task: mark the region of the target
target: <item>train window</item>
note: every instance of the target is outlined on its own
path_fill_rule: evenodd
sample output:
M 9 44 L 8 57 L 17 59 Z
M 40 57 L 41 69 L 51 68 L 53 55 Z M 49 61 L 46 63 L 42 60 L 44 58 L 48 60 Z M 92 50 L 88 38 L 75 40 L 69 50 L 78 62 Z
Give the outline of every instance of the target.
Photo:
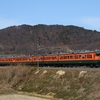
M 50 57 L 46 57 L 47 60 L 50 60 Z
M 36 60 L 36 58 L 33 59 Z
M 67 59 L 67 56 L 64 56 L 64 59 Z
M 87 58 L 92 58 L 92 55 L 87 55 Z
M 48 60 L 50 60 L 50 57 L 47 57 Z
M 55 59 L 55 57 L 52 57 L 52 59 Z
M 43 56 L 42 58 L 41 56 L 41 60 L 44 60 Z
M 70 56 L 60 56 L 60 59 L 69 59 Z
M 75 59 L 78 59 L 78 55 L 77 56 L 76 54 Z
M 69 59 L 69 56 L 67 56 L 67 59 Z
M 45 57 L 45 60 L 47 60 L 47 57 Z
M 74 58 L 72 57 L 74 56 L 70 56 L 70 59 Z
M 44 56 L 44 60 L 47 60 L 46 56 L 45 58 Z
M 60 56 L 60 59 L 62 59 L 62 56 Z
M 81 58 L 81 55 L 79 55 L 79 58 Z
M 82 55 L 83 60 L 85 57 L 86 59 L 86 55 Z
M 65 59 L 64 56 L 60 56 L 60 59 Z
M 48 60 L 50 60 L 50 57 L 48 57 Z
M 39 60 L 41 60 L 40 56 L 38 59 Z

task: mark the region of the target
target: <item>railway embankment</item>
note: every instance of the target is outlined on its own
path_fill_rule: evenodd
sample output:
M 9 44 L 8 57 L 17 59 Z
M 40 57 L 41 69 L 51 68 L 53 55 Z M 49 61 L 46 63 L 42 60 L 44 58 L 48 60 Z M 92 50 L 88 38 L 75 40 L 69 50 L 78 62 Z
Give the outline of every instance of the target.
M 4 94 L 19 93 L 26 93 L 30 95 L 41 96 L 53 99 L 72 100 L 100 100 L 100 68 L 40 68 L 25 66 L 19 66 L 21 65 L 17 66 L 0 67 L 0 94 Z

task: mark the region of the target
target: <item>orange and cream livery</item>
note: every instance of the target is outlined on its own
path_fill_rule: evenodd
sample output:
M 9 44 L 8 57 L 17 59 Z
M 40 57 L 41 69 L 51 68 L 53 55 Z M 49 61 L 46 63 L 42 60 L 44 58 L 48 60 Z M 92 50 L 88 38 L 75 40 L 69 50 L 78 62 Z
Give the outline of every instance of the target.
M 11 65 L 22 64 L 33 65 L 37 65 L 38 62 L 39 64 L 39 66 L 55 66 L 59 67 L 57 66 L 64 67 L 62 66 L 67 67 L 73 66 L 71 67 L 76 66 L 86 66 L 95 67 L 99 67 L 100 65 L 100 52 L 90 51 L 92 52 L 84 52 L 76 53 L 72 53 L 60 54 L 62 53 L 52 55 L 48 55 L 32 56 L 17 57 L 7 58 L 0 58 L 0 65 Z

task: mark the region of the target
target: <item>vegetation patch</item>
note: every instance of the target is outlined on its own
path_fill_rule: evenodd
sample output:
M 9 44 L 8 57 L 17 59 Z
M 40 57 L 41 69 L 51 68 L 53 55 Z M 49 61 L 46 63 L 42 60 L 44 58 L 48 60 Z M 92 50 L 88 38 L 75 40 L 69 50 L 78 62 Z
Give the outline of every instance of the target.
M 93 98 L 94 98 L 93 100 L 100 100 L 96 98 L 100 98 L 99 91 L 100 93 L 100 75 L 99 70 L 94 71 L 88 70 L 87 72 L 81 80 L 79 76 L 79 75 L 82 70 L 83 69 L 73 69 L 75 68 L 67 69 L 46 69 L 42 68 L 38 69 L 35 67 L 26 66 L 22 66 L 18 65 L 20 66 L 11 66 L 3 68 L 1 66 L 0 71 L 0 94 L 11 93 L 15 92 L 13 91 L 18 91 L 32 93 L 36 93 L 42 95 L 49 95 L 54 97 L 55 98 L 61 98 L 64 100 L 90 100 Z M 97 93 L 97 95 L 92 95 L 95 93 Z

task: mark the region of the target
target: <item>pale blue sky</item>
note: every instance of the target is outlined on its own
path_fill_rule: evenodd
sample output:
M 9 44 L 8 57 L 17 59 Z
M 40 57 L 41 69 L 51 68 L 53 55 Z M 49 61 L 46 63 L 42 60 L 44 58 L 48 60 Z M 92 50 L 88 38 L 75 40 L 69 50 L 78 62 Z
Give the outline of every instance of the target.
M 65 26 L 69 25 L 73 25 L 86 28 L 87 29 L 95 30 L 100 31 L 100 0 L 0 0 L 0 29 L 15 25 L 20 25 L 24 24 L 33 25 L 41 24 L 52 25 L 58 24 L 59 25 L 65 25 Z

